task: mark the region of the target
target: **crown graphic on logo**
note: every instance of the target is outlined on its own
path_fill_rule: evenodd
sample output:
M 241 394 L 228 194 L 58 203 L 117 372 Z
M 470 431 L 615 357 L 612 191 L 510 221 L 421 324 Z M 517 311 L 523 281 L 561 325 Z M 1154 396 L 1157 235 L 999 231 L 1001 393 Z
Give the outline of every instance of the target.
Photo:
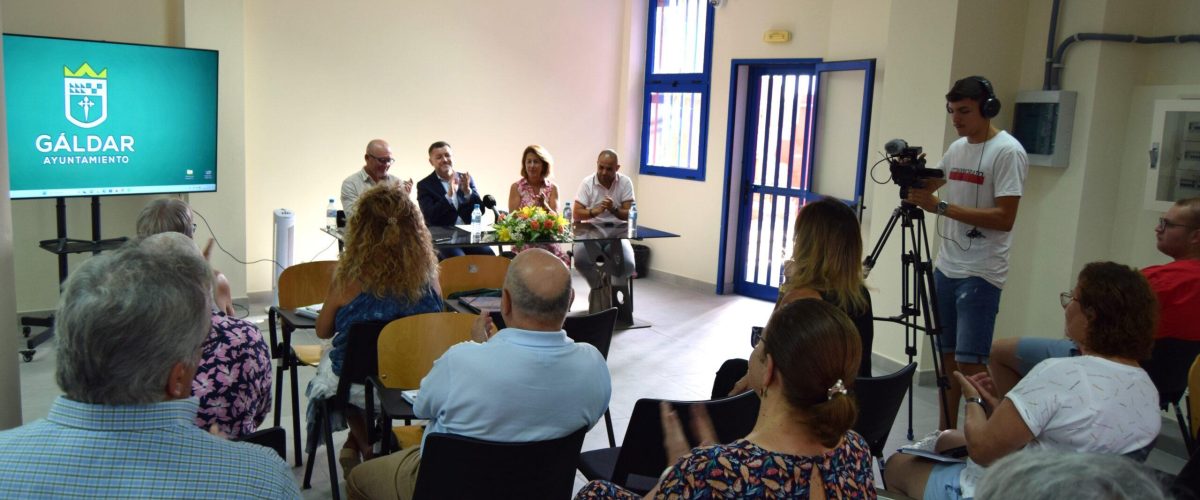
M 98 74 L 92 69 L 88 63 L 84 62 L 76 71 L 72 72 L 69 67 L 65 66 L 63 67 L 65 77 L 78 77 L 99 78 L 107 78 L 107 68 L 103 69 Z

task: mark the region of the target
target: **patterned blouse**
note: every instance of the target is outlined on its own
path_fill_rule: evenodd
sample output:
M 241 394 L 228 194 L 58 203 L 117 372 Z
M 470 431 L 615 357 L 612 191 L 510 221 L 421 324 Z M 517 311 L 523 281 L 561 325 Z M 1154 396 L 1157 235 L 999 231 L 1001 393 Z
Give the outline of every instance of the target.
M 271 407 L 271 359 L 269 349 L 258 329 L 251 323 L 214 311 L 211 318 L 212 328 L 202 347 L 203 355 L 192 384 L 192 394 L 199 399 L 199 411 L 195 419 L 196 425 L 206 430 L 215 422 L 226 435 L 232 438 L 243 436 L 254 432 L 264 419 Z
M 548 180 L 544 180 L 544 187 L 540 190 L 535 190 L 524 177 L 517 182 L 517 188 L 521 198 L 521 207 L 535 205 L 535 199 L 538 194 L 544 195 L 549 203 L 550 194 L 555 186 Z M 518 253 L 527 249 L 534 248 L 540 248 L 548 251 L 563 260 L 566 265 L 570 266 L 569 258 L 559 244 L 547 243 L 540 243 L 538 244 L 528 244 L 518 245 L 514 248 Z
M 744 439 L 728 444 L 693 449 L 691 455 L 683 458 L 669 469 L 659 485 L 658 498 L 758 498 L 767 497 L 790 498 L 809 498 L 810 476 L 814 471 L 821 474 L 825 496 L 829 498 L 876 498 L 870 450 L 864 439 L 853 431 L 848 431 L 841 444 L 826 454 L 819 456 L 799 456 L 770 452 Z M 637 495 L 606 481 L 592 481 L 577 494 L 576 499 L 599 498 L 637 499 Z

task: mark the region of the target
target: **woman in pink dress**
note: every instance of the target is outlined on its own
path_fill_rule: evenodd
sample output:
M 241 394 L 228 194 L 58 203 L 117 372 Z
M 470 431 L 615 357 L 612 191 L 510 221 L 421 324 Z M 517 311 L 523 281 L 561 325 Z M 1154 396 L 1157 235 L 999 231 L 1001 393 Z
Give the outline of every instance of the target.
M 510 214 L 526 206 L 539 207 L 551 213 L 557 213 L 558 200 L 558 187 L 548 180 L 551 170 L 552 158 L 546 149 L 538 145 L 531 145 L 525 148 L 522 156 L 521 179 L 511 185 L 508 206 Z M 558 244 L 526 244 L 516 246 L 515 250 L 519 252 L 531 248 L 542 248 L 555 254 L 569 266 L 569 258 Z

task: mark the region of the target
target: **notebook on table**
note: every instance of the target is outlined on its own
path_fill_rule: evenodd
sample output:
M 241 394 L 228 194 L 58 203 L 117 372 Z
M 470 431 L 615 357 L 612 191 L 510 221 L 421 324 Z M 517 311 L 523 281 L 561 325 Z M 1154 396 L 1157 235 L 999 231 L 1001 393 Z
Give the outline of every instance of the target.
M 500 309 L 501 297 L 474 296 L 458 297 L 459 303 L 474 313 L 479 313 L 483 310 L 496 311 Z

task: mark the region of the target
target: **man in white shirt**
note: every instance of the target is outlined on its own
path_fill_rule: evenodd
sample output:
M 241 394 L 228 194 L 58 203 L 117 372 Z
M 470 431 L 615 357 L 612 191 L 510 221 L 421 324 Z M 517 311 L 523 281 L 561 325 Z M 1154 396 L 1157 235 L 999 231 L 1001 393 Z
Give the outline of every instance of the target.
M 633 185 L 630 178 L 618 172 L 620 168 L 619 159 L 615 151 L 607 149 L 598 154 L 596 174 L 589 176 L 583 180 L 573 206 L 573 218 L 578 221 L 590 221 L 597 225 L 609 225 L 621 223 L 627 220 L 635 198 Z M 591 304 L 606 303 L 599 295 L 603 284 L 601 272 L 596 268 L 598 262 L 602 262 L 615 287 L 624 287 L 635 268 L 634 254 L 629 240 L 588 241 L 574 245 L 574 262 L 576 267 L 587 280 L 592 290 L 589 300 Z
M 385 140 L 375 139 L 368 143 L 364 157 L 365 164 L 362 169 L 352 174 L 343 181 L 341 189 L 341 204 L 347 218 L 352 216 L 355 204 L 360 195 L 368 189 L 382 182 L 400 183 L 398 178 L 387 173 L 394 162 L 389 145 Z M 400 184 L 406 192 L 411 192 L 413 182 L 411 178 Z

